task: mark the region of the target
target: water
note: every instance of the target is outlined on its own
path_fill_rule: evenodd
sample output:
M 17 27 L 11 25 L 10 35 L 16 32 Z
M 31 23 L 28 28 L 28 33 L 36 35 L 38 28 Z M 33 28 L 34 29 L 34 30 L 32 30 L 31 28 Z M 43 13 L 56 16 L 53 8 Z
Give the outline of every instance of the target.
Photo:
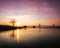
M 8 45 L 12 46 L 13 45 L 18 45 L 23 47 L 27 46 L 31 46 L 29 47 L 34 46 L 40 46 L 45 45 L 43 46 L 48 45 L 56 44 L 60 45 L 57 43 L 60 43 L 60 28 L 27 28 L 25 29 L 19 29 L 7 31 L 0 32 L 0 46 L 3 45 L 7 46 Z

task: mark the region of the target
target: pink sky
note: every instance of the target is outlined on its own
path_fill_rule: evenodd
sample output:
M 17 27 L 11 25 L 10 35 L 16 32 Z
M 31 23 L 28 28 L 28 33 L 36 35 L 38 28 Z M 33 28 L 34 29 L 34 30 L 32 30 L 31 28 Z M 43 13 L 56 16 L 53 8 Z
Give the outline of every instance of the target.
M 10 25 L 10 19 L 13 18 L 15 16 L 15 18 L 17 22 L 20 22 L 20 26 L 22 23 L 24 25 L 26 24 L 26 25 L 36 24 L 36 25 L 40 23 L 40 24 L 42 24 L 42 25 L 52 25 L 52 24 L 60 25 L 60 21 L 59 20 L 60 20 L 60 14 L 59 14 L 59 11 L 60 9 L 59 9 L 60 7 L 56 5 L 60 2 L 56 0 L 56 2 L 54 1 L 54 4 L 52 3 L 53 2 L 53 0 L 52 1 L 49 0 L 49 1 L 46 1 L 46 0 L 7 0 L 5 1 L 4 0 L 2 1 L 2 0 L 0 1 L 0 24 L 9 24 Z M 9 22 L 9 23 L 5 23 L 5 22 Z M 51 1 L 49 2 L 49 1 Z M 51 5 L 51 4 L 53 4 Z M 54 4 L 55 4 L 55 5 Z

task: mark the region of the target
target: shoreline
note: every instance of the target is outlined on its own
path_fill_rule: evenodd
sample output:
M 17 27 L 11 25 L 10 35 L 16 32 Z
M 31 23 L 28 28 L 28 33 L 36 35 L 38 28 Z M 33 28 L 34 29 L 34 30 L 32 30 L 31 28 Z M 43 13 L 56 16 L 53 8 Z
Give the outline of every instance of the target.
M 17 27 L 5 25 L 0 25 L 0 31 L 12 30 L 17 29 L 28 28 L 60 28 L 60 26 L 50 27 L 52 26 L 48 27 L 50 26 L 42 27 L 35 27 L 37 26 L 33 27 L 27 27 L 29 26 L 23 27 L 25 26 L 21 27 Z

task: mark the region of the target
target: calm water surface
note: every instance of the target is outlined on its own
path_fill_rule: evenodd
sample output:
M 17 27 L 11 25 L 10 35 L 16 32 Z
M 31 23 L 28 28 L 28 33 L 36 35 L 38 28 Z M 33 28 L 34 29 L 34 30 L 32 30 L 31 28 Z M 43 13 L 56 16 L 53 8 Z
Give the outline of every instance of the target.
M 33 44 L 40 44 L 38 43 L 42 44 L 46 43 L 45 44 L 57 42 L 60 42 L 60 28 L 27 28 L 25 29 L 19 29 L 7 31 L 4 31 L 0 33 L 0 45 L 5 44 L 5 45 L 10 44 L 8 45 L 13 44 L 21 44 L 19 45 L 23 44 L 27 45 L 28 43 L 28 45 Z

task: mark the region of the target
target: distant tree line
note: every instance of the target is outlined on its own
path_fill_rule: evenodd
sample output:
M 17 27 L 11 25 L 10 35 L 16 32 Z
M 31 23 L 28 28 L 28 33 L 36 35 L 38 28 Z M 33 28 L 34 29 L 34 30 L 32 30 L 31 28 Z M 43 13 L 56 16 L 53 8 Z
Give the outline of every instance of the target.
M 9 30 L 16 29 L 16 27 L 5 25 L 0 25 L 0 31 Z

